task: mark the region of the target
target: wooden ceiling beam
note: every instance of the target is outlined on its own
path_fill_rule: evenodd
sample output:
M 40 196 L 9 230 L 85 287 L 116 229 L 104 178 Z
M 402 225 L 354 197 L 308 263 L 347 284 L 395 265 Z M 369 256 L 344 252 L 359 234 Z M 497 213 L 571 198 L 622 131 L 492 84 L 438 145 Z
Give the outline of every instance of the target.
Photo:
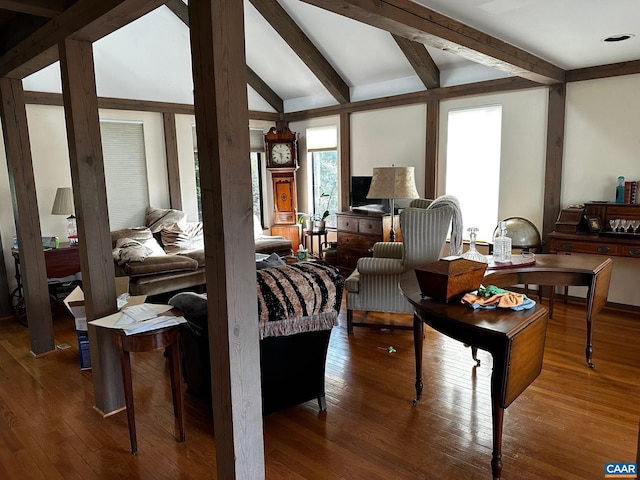
M 246 68 L 247 78 L 247 83 L 273 108 L 279 113 L 284 112 L 284 103 L 281 97 L 272 90 L 266 82 L 264 82 L 247 64 Z
M 349 87 L 346 83 L 301 29 L 276 0 L 250 0 L 251 3 L 265 19 L 307 66 L 334 98 L 341 104 L 348 103 L 350 99 Z
M 67 0 L 0 0 L 0 9 L 48 18 L 52 18 L 63 12 L 67 6 Z
M 436 88 L 440 87 L 440 73 L 439 69 L 424 45 L 394 34 L 391 34 L 399 47 L 424 85 L 428 89 Z
M 525 51 L 455 20 L 449 18 L 410 0 L 301 0 L 304 2 L 384 30 L 399 36 L 461 56 L 477 63 L 543 84 L 561 83 L 565 81 L 565 71 L 554 65 Z
M 103 37 L 151 11 L 163 4 L 164 0 L 102 0 L 98 2 L 91 0 L 78 0 L 78 1 L 24 39 L 7 49 L 0 57 L 0 76 L 15 78 L 23 78 L 53 63 L 58 60 L 57 44 L 67 38 L 71 38 L 93 42 Z
M 284 104 L 283 99 L 247 65 L 246 69 L 248 85 L 252 88 L 273 108 L 280 113 L 284 111 Z M 188 6 L 181 0 L 168 0 L 165 4 L 187 27 L 190 27 L 188 15 Z
M 611 77 L 616 76 L 636 74 L 640 73 L 640 60 L 634 60 L 636 61 L 631 61 L 577 69 L 567 71 L 566 77 L 568 82 L 580 81 Z

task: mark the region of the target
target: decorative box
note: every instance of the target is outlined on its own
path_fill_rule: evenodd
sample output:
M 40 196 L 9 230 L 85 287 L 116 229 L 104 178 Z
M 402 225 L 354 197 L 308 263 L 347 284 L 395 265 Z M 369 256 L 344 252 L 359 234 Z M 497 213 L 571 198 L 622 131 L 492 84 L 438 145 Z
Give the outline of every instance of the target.
M 466 259 L 456 256 L 449 256 L 435 262 L 415 268 L 415 272 L 421 291 L 422 296 L 427 296 L 439 301 L 447 303 L 452 300 L 478 288 L 482 282 L 487 264 Z
M 581 227 L 581 222 L 583 222 L 584 210 L 584 206 L 580 205 L 570 205 L 566 208 L 561 210 L 555 225 L 555 231 L 563 233 L 576 233 L 583 229 Z

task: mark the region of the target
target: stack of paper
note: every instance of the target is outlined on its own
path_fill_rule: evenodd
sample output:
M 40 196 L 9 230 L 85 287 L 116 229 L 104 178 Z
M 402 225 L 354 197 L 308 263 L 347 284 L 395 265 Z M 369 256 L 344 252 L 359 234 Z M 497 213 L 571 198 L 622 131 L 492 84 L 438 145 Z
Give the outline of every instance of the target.
M 160 305 L 144 303 L 132 306 L 126 308 L 120 312 L 89 322 L 93 325 L 110 328 L 121 329 L 127 335 L 145 332 L 159 329 L 187 322 L 183 316 L 166 315 L 162 315 L 172 308 L 170 305 Z

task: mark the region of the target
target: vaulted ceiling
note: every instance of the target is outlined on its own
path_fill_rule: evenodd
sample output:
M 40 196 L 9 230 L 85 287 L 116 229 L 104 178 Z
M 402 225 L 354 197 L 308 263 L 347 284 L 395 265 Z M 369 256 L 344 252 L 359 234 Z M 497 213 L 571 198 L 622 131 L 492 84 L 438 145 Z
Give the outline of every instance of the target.
M 580 78 L 586 71 L 595 72 L 604 68 L 611 74 L 640 73 L 640 35 L 621 42 L 603 42 L 602 38 L 624 34 L 640 34 L 640 3 L 636 0 L 617 0 L 613 3 L 594 0 L 418 0 L 244 0 L 248 92 L 259 95 L 265 110 L 280 112 L 297 110 L 510 76 L 522 77 L 543 84 L 552 84 Z M 100 0 L 0 0 L 0 75 L 22 79 L 57 61 L 57 42 L 68 36 L 96 41 L 156 9 L 172 12 L 170 18 L 184 29 L 188 28 L 188 6 L 181 0 Z M 192 91 L 192 85 L 184 85 L 185 90 Z

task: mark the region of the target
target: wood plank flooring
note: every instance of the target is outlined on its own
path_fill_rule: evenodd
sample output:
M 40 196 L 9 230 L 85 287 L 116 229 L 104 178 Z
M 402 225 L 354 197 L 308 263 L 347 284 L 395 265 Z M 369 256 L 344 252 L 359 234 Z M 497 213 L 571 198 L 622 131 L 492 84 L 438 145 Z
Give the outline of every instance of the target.
M 406 330 L 356 327 L 353 335 L 347 335 L 344 309 L 338 326 L 333 331 L 327 360 L 326 383 L 328 410 L 320 414 L 314 401 L 264 417 L 267 479 L 490 479 L 491 475 L 490 354 L 480 351 L 481 366 L 476 368 L 468 348 L 426 327 L 423 400 L 412 407 L 415 380 L 412 333 Z M 91 371 L 80 371 L 73 320 L 59 314 L 54 323 L 56 344 L 68 343 L 72 348 L 57 351 L 36 360 L 30 352 L 28 331 L 11 319 L 0 322 L 0 479 L 215 479 L 215 448 L 211 412 L 196 399 L 186 396 L 186 443 L 175 442 L 167 362 L 160 351 L 132 355 L 139 454 L 130 456 L 126 414 L 122 412 L 103 419 L 93 410 Z M 605 462 L 630 462 L 636 460 L 640 402 L 640 314 L 606 310 L 596 318 L 594 332 L 594 371 L 587 367 L 584 360 L 584 305 L 557 303 L 548 328 L 542 375 L 506 410 L 503 443 L 503 479 L 602 479 Z M 386 321 L 391 317 L 372 313 L 367 321 Z M 410 324 L 410 315 L 392 317 Z M 387 353 L 389 345 L 397 352 Z

